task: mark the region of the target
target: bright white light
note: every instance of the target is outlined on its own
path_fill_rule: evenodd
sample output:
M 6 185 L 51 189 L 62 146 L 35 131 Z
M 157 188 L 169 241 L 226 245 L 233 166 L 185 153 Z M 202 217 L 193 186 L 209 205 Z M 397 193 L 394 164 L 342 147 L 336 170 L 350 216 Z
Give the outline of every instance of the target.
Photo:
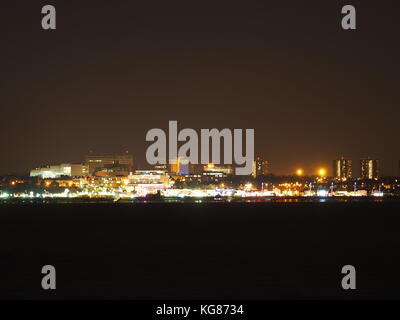
M 245 186 L 246 189 L 250 189 L 254 186 L 250 183 L 249 183 L 245 185 Z
M 317 196 L 320 197 L 326 197 L 328 195 L 328 191 L 326 190 L 318 190 L 317 192 Z

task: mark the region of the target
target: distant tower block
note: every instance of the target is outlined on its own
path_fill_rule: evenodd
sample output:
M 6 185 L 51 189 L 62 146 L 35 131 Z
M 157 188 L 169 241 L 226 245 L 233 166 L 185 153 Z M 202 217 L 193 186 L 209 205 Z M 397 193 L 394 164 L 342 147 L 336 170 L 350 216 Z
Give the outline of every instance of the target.
M 253 177 L 263 176 L 268 174 L 269 172 L 269 162 L 266 160 L 261 159 L 263 158 L 257 157 L 255 161 L 253 162 L 253 166 L 252 173 Z
M 333 161 L 333 169 L 334 177 L 338 180 L 345 181 L 352 178 L 352 160 L 346 159 L 342 157 L 342 158 Z
M 363 179 L 378 180 L 379 176 L 379 160 L 377 159 L 365 158 L 367 159 L 361 159 L 360 165 L 361 169 L 361 178 Z

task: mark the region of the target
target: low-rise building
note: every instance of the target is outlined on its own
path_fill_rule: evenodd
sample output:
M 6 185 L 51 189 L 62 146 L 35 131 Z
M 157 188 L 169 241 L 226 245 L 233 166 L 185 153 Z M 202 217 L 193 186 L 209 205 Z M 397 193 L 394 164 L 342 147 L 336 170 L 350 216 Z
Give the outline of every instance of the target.
M 171 186 L 171 182 L 170 177 L 165 171 L 149 170 L 136 170 L 135 173 L 130 173 L 128 177 L 128 181 L 127 186 L 132 188 L 132 191 L 138 194 L 143 195 L 150 193 L 155 193 L 158 191 L 163 191 Z
M 58 178 L 63 176 L 72 177 L 84 177 L 88 175 L 88 168 L 86 165 L 80 164 L 65 163 L 58 165 L 51 165 L 39 167 L 31 170 L 29 175 L 32 177 L 39 177 L 45 179 L 51 179 Z

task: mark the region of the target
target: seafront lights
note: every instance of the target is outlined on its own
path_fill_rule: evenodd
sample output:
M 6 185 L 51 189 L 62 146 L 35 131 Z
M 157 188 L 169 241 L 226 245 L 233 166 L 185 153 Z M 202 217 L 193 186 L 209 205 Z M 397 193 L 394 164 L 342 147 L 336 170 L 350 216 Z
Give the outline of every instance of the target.
M 326 174 L 326 170 L 324 168 L 320 168 L 318 172 L 321 177 L 324 177 Z
M 251 190 L 253 186 L 251 183 L 247 183 L 245 186 L 246 191 L 247 190 Z
M 302 176 L 304 172 L 304 170 L 302 169 L 297 169 L 296 173 L 298 176 Z

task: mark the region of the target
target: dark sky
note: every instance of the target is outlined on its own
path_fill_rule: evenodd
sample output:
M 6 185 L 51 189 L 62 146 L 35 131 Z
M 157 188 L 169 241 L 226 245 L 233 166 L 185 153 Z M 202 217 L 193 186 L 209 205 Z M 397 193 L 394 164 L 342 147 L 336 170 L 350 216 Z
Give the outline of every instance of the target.
M 0 1 L 0 36 L 0 74 L 1 142 L 0 173 L 26 172 L 32 167 L 43 164 L 81 161 L 90 149 L 96 152 L 117 152 L 128 148 L 140 165 L 145 165 L 146 133 L 151 128 L 167 128 L 169 120 L 178 120 L 179 128 L 255 128 L 256 154 L 269 159 L 273 173 L 291 173 L 297 167 L 304 167 L 307 173 L 314 173 L 317 167 L 324 165 L 331 171 L 331 160 L 343 155 L 356 161 L 355 171 L 358 175 L 358 159 L 367 156 L 381 158 L 383 174 L 398 174 L 399 147 L 400 85 L 400 13 L 398 1 L 311 0 L 301 1 L 128 1 L 124 0 L 104 1 L 30 1 Z M 341 6 L 352 3 L 357 9 L 357 31 L 341 30 Z M 57 8 L 57 31 L 41 30 L 41 6 L 51 4 Z

